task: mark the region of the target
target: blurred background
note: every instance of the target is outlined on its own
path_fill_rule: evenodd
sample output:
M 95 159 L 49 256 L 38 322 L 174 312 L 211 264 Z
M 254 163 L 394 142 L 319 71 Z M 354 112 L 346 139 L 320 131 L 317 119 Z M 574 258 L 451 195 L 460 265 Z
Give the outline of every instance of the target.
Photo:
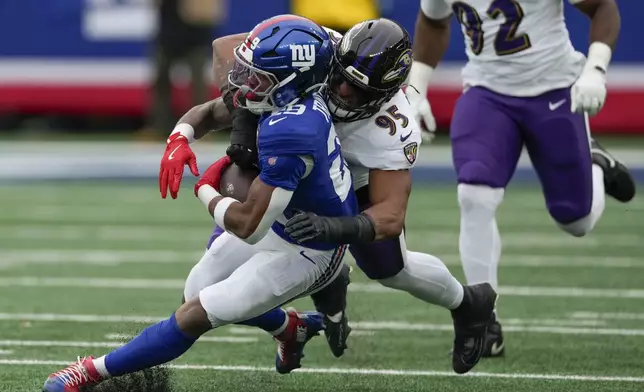
M 399 21 L 412 33 L 419 6 L 419 0 L 330 0 L 323 3 L 313 0 L 81 0 L 52 1 L 31 0 L 0 1 L 0 86 L 0 133 L 6 137 L 26 137 L 37 133 L 39 137 L 52 137 L 57 133 L 73 132 L 83 137 L 104 134 L 138 135 L 142 138 L 163 139 L 171 130 L 177 117 L 195 103 L 218 94 L 210 85 L 210 42 L 218 36 L 247 31 L 264 18 L 283 13 L 297 13 L 341 31 L 364 19 L 382 16 Z M 644 120 L 640 108 L 644 102 L 644 52 L 641 47 L 643 35 L 639 18 L 644 12 L 644 3 L 637 1 L 620 2 L 623 21 L 622 31 L 609 73 L 609 97 L 605 109 L 593 121 L 593 131 L 598 134 L 639 134 L 644 131 Z M 454 102 L 460 90 L 460 68 L 465 60 L 462 32 L 454 23 L 451 44 L 441 68 L 433 79 L 430 95 L 434 113 L 442 127 L 448 126 Z M 565 2 L 567 22 L 575 47 L 585 52 L 588 46 L 588 20 Z
M 191 193 L 195 178 L 186 172 L 178 200 L 161 200 L 156 181 L 165 140 L 180 115 L 193 105 L 219 94 L 210 84 L 211 41 L 218 36 L 247 31 L 263 19 L 282 13 L 299 13 L 342 32 L 363 19 L 385 16 L 397 20 L 413 33 L 420 0 L 0 0 L 0 339 L 0 391 L 36 390 L 56 362 L 62 366 L 80 353 L 102 354 L 150 321 L 165 317 L 178 305 L 185 277 L 201 256 L 214 223 Z M 486 361 L 477 370 L 499 372 L 642 376 L 641 362 L 631 360 L 644 356 L 642 319 L 644 251 L 644 200 L 639 196 L 626 206 L 607 199 L 605 214 L 592 234 L 579 240 L 559 231 L 547 213 L 541 191 L 528 159 L 523 156 L 498 215 L 504 250 L 499 272 L 500 313 L 509 344 L 507 360 Z M 354 268 L 350 290 L 349 311 L 353 328 L 351 350 L 339 363 L 330 356 L 323 338 L 307 346 L 307 365 L 451 370 L 447 361 L 452 327 L 448 312 L 382 288 Z M 413 172 L 414 185 L 406 221 L 407 248 L 439 256 L 459 279 L 463 279 L 458 252 L 459 211 L 447 131 L 455 101 L 461 89 L 460 70 L 465 60 L 461 29 L 455 25 L 446 58 L 433 76 L 429 96 L 441 133 L 432 145 L 423 145 Z M 621 1 L 622 31 L 608 74 L 608 100 L 602 112 L 591 121 L 593 133 L 612 153 L 626 162 L 641 185 L 644 181 L 644 32 L 641 21 L 644 0 Z M 217 356 L 206 343 L 181 359 L 182 363 L 221 365 L 237 364 L 266 366 L 274 354 L 274 345 L 236 327 L 217 332 Z M 448 378 L 430 381 L 437 389 L 470 391 L 485 382 L 490 390 L 527 391 L 588 391 L 588 384 L 556 384 L 546 380 L 521 380 L 519 374 L 502 384 L 482 378 L 450 382 Z M 415 378 L 394 381 L 353 375 L 340 380 L 347 389 L 370 391 L 421 390 L 428 382 Z M 228 134 L 212 134 L 194 145 L 201 171 L 225 153 Z M 565 2 L 567 23 L 575 47 L 584 52 L 588 49 L 588 19 Z M 263 378 L 240 378 L 245 382 L 260 382 L 242 389 L 300 391 L 302 384 L 281 378 L 262 384 Z M 641 391 L 641 384 L 603 384 L 593 383 L 594 391 Z M 231 381 L 218 389 L 236 391 L 240 377 L 234 373 L 217 373 L 218 382 Z M 199 373 L 204 386 L 180 390 L 211 390 L 212 374 Z M 323 391 L 333 379 L 323 375 L 314 380 Z M 302 298 L 295 305 L 309 310 L 311 301 Z

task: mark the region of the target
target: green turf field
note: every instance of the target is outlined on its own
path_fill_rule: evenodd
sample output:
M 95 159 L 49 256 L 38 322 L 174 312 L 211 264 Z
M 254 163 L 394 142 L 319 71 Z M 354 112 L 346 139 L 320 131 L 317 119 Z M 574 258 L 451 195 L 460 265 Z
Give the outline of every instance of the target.
M 644 391 L 644 223 L 642 198 L 626 207 L 609 200 L 602 220 L 593 234 L 579 240 L 559 231 L 547 214 L 538 188 L 516 188 L 509 189 L 499 215 L 505 251 L 500 269 L 501 295 L 498 304 L 506 332 L 506 358 L 482 361 L 470 376 L 452 375 L 449 353 L 452 336 L 449 312 L 422 303 L 408 295 L 383 289 L 354 270 L 349 301 L 349 315 L 354 327 L 349 349 L 341 359 L 334 359 L 321 336 L 308 345 L 303 371 L 282 377 L 273 372 L 275 346 L 269 337 L 250 328 L 228 327 L 210 333 L 174 365 L 172 379 L 175 391 L 380 391 Z M 160 200 L 154 182 L 45 185 L 0 185 L 0 392 L 38 391 L 47 375 L 80 355 L 104 353 L 154 319 L 166 318 L 180 302 L 184 277 L 199 258 L 213 222 L 188 188 L 183 189 L 179 200 Z M 428 252 L 443 258 L 458 277 L 463 277 L 457 258 L 458 213 L 454 189 L 415 187 L 407 219 L 409 249 Z M 311 308 L 310 299 L 297 301 L 297 308 Z

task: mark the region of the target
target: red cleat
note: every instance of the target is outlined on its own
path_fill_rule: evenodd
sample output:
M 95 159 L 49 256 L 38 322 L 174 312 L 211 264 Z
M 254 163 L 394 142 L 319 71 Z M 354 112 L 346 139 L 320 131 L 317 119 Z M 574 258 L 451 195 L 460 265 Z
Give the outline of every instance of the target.
M 77 362 L 60 371 L 51 374 L 45 382 L 43 388 L 43 392 L 80 392 L 80 387 L 97 384 L 104 379 L 98 372 L 93 362 L 93 357 L 89 356 L 84 358 L 78 357 Z

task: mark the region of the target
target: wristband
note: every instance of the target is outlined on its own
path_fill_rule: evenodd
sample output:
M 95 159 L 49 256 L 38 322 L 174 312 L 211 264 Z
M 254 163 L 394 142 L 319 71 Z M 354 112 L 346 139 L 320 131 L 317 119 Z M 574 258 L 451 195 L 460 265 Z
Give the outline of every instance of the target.
M 189 144 L 193 143 L 196 139 L 194 137 L 194 129 L 190 124 L 186 123 L 180 123 L 175 126 L 175 127 L 171 134 L 172 135 L 176 133 L 180 134 L 186 138 Z
M 223 199 L 219 200 L 215 207 L 213 215 L 216 224 L 222 229 L 227 231 L 224 220 L 226 212 L 230 205 L 234 203 L 238 203 L 240 202 L 230 197 L 224 197 Z
M 600 42 L 593 42 L 590 46 L 588 52 L 587 60 L 585 68 L 588 69 L 595 69 L 603 73 L 606 73 L 609 64 L 612 56 L 612 52 L 611 48 L 607 44 Z
M 197 192 L 197 196 L 202 202 L 208 210 L 210 202 L 216 197 L 222 195 L 216 191 L 211 185 L 202 185 Z
M 419 61 L 413 60 L 412 65 L 408 80 L 408 85 L 413 86 L 419 93 L 422 97 L 426 96 L 430 80 L 434 70 L 434 68 L 426 64 Z

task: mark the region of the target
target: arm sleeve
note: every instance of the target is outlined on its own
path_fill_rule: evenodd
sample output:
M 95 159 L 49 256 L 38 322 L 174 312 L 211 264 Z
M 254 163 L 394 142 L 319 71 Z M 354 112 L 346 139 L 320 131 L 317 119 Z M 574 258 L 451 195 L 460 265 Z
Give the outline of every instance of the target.
M 260 178 L 263 182 L 269 185 L 291 191 L 295 190 L 300 180 L 305 177 L 307 171 L 307 165 L 301 157 L 294 155 L 285 155 L 277 156 L 263 155 L 260 159 L 260 168 L 261 166 Z
M 444 19 L 448 17 L 452 14 L 452 10 L 445 0 L 421 0 L 420 7 L 423 13 L 427 18 L 437 20 Z

